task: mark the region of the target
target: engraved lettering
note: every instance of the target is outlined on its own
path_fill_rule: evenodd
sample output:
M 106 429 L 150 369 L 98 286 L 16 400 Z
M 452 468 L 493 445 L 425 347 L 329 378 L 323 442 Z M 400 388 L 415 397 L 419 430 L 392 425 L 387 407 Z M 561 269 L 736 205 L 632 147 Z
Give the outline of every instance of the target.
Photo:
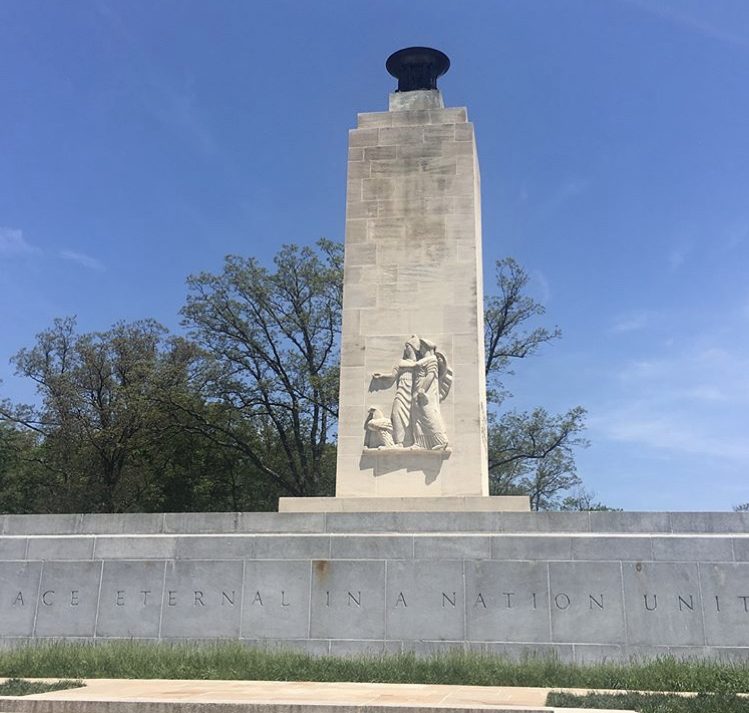
M 655 611 L 657 608 L 657 595 L 655 594 L 652 595 L 653 599 L 652 606 L 649 605 L 648 600 L 648 596 L 646 593 L 644 596 L 645 609 L 648 611 Z
M 512 608 L 512 596 L 514 596 L 514 592 L 504 592 L 503 594 L 506 598 L 506 608 Z
M 18 591 L 17 595 L 12 604 L 12 606 L 16 606 L 20 605 L 21 607 L 25 606 L 22 592 Z
M 571 601 L 568 595 L 564 593 L 558 593 L 554 598 L 555 605 L 558 609 L 562 610 L 566 610 L 571 605 Z
M 281 605 L 282 607 L 286 607 L 290 606 L 290 603 L 286 601 L 286 597 L 285 592 L 283 589 L 281 592 Z
M 199 590 L 194 590 L 194 606 L 205 606 L 203 599 L 204 593 Z
M 743 601 L 744 610 L 745 612 L 749 612 L 749 605 L 748 607 L 749 596 L 739 596 L 738 598 Z
M 55 594 L 55 590 L 46 590 L 42 595 L 42 601 L 45 606 L 51 606 L 54 602 L 53 598 Z
M 73 590 L 72 589 L 71 594 L 70 606 L 78 606 L 79 604 L 79 590 Z
M 143 596 L 143 606 L 147 605 L 147 599 L 149 594 L 151 594 L 151 590 L 141 590 L 141 592 L 140 592 Z
M 119 607 L 124 606 L 125 606 L 125 601 L 124 597 L 125 593 L 124 590 L 117 590 L 116 595 L 115 601 L 115 605 Z
M 232 590 L 231 597 L 224 591 L 222 591 L 222 597 L 221 604 L 223 607 L 227 601 L 230 606 L 234 606 L 235 604 L 236 595 L 235 590 Z
M 444 608 L 448 602 L 453 608 L 456 606 L 456 592 L 452 592 L 452 598 L 446 593 L 442 591 L 442 607 Z
M 599 594 L 600 600 L 596 599 L 594 595 L 589 594 L 589 608 L 592 610 L 595 604 L 600 610 L 604 610 L 603 594 Z
M 396 607 L 400 606 L 401 604 L 404 608 L 408 606 L 404 596 L 403 592 L 400 592 L 396 601 L 395 606 Z
M 715 594 L 716 611 L 718 612 L 722 611 L 720 609 L 720 603 L 719 596 Z
M 532 594 L 532 605 L 533 609 L 537 609 L 537 596 L 535 592 L 533 593 Z
M 168 606 L 175 606 L 177 605 L 176 594 L 177 594 L 176 590 L 169 590 L 168 593 L 168 603 L 167 601 Z
M 253 606 L 255 604 L 259 604 L 260 606 L 264 606 L 261 596 L 260 592 L 258 591 L 257 590 L 254 598 L 252 602 Z
M 487 608 L 485 601 L 483 597 L 482 593 L 478 593 L 478 595 L 474 604 L 474 607 L 481 605 L 483 608 Z
M 326 591 L 326 606 L 329 607 L 330 607 L 331 604 L 330 591 Z
M 361 605 L 361 591 L 358 591 L 357 595 L 355 595 L 350 591 L 346 594 L 348 594 L 348 606 L 350 607 L 353 601 L 355 606 L 360 607 Z
M 681 595 L 678 595 L 678 600 L 679 610 L 683 611 L 685 606 L 689 611 L 694 611 L 694 606 L 693 595 L 690 594 L 688 603 Z

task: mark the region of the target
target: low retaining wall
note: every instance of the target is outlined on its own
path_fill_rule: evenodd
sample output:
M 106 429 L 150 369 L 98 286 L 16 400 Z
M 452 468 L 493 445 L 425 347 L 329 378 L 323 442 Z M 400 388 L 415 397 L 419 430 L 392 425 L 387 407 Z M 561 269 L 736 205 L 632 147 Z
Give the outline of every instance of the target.
M 336 514 L 220 513 L 212 514 L 5 516 L 0 522 L 0 640 L 7 645 L 57 638 L 88 640 L 127 638 L 150 640 L 238 639 L 253 645 L 291 647 L 317 653 L 341 654 L 411 650 L 423 652 L 456 648 L 499 652 L 514 656 L 551 652 L 565 660 L 587 661 L 667 654 L 749 660 L 749 520 L 744 513 L 404 513 Z

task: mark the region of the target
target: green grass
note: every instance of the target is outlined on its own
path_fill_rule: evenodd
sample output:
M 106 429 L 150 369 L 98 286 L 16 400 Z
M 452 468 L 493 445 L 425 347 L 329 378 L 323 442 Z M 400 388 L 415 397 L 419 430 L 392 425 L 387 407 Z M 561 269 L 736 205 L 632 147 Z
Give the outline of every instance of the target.
M 619 694 L 590 693 L 582 697 L 568 693 L 553 693 L 548 694 L 546 705 L 560 707 L 634 710 L 642 713 L 749 713 L 749 700 L 729 693 L 719 694 L 701 694 L 695 697 L 688 697 L 664 694 L 625 693 Z
M 34 681 L 29 681 L 17 678 L 12 678 L 0 684 L 0 696 L 22 696 L 80 687 L 84 685 L 81 681 L 63 680 L 49 683 Z
M 664 691 L 722 692 L 732 693 L 749 691 L 749 665 L 686 661 L 665 658 L 643 663 L 584 665 L 562 663 L 554 659 L 532 658 L 517 663 L 498 656 L 475 654 L 450 654 L 421 658 L 410 654 L 348 658 L 316 657 L 298 653 L 252 649 L 239 643 L 170 645 L 117 642 L 90 644 L 56 642 L 0 652 L 0 677 L 65 678 L 130 678 L 337 681 L 519 686 Z

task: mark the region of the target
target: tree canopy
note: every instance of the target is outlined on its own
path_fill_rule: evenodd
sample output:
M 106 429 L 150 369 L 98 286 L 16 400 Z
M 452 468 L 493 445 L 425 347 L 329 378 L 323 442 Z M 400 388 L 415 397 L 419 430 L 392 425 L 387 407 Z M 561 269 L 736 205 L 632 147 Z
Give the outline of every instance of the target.
M 12 358 L 18 374 L 36 383 L 38 402 L 31 404 L 0 403 L 0 509 L 6 512 L 250 510 L 274 509 L 278 495 L 308 496 L 333 494 L 343 272 L 342 245 L 321 239 L 314 247 L 283 246 L 270 268 L 251 258 L 228 256 L 219 274 L 203 273 L 188 277 L 188 294 L 182 312 L 184 336 L 173 335 L 154 320 L 119 322 L 104 332 L 78 333 L 74 318 L 58 319 Z M 489 464 L 492 493 L 527 493 L 535 509 L 571 506 L 562 496 L 581 485 L 575 466 L 574 450 L 587 444 L 583 436 L 585 411 L 579 406 L 557 416 L 540 407 L 524 413 L 504 407 L 510 396 L 505 383 L 515 364 L 560 337 L 560 330 L 535 324 L 544 315 L 544 307 L 527 295 L 528 274 L 510 258 L 497 262 L 496 293 L 486 297 L 486 366 L 490 408 Z

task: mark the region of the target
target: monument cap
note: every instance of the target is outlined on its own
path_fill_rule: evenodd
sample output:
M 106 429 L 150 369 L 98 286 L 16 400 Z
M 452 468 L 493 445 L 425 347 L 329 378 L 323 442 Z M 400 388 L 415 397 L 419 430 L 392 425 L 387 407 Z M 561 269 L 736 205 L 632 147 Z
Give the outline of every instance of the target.
M 397 51 L 388 57 L 386 65 L 387 72 L 398 79 L 398 92 L 404 92 L 422 90 L 437 90 L 436 79 L 446 73 L 450 66 L 450 60 L 445 54 L 438 50 L 426 47 L 409 47 Z

